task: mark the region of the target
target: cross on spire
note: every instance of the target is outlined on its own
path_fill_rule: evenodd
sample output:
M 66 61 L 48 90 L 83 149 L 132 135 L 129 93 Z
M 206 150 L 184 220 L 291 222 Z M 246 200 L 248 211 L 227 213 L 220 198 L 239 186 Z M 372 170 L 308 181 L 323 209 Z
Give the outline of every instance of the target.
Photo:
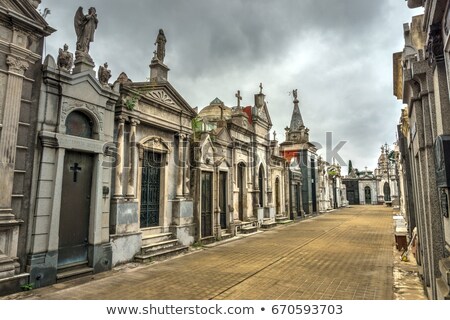
M 242 99 L 241 95 L 240 94 L 240 90 L 238 90 L 236 94 L 235 95 L 236 99 L 237 97 L 237 107 L 240 108 L 240 102 Z

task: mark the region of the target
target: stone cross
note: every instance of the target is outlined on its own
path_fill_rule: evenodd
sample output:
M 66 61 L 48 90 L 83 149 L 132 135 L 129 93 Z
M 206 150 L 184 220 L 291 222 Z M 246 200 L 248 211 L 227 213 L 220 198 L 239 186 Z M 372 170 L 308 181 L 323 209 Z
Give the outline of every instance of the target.
M 73 182 L 77 182 L 77 176 L 78 172 L 82 170 L 82 168 L 78 166 L 80 165 L 78 163 L 74 163 L 74 164 L 71 168 L 70 166 L 70 171 L 74 171 Z
M 240 102 L 242 99 L 241 95 L 240 94 L 240 90 L 238 90 L 236 94 L 235 95 L 236 99 L 237 97 L 237 107 L 240 108 Z

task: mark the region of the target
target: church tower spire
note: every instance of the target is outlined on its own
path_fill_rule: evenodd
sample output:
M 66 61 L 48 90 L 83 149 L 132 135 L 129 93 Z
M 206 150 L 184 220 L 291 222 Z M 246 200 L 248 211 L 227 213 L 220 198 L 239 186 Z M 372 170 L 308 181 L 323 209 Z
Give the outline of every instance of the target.
M 294 102 L 294 108 L 291 120 L 290 126 L 290 130 L 293 131 L 299 131 L 303 128 L 305 127 L 303 121 L 300 111 L 299 106 L 299 101 L 297 95 L 297 90 L 296 88 L 293 92 L 294 99 L 293 104 Z
M 309 129 L 305 127 L 300 110 L 299 106 L 299 102 L 297 93 L 297 89 L 292 91 L 294 99 L 293 101 L 294 105 L 294 108 L 291 120 L 290 126 L 287 130 L 287 141 L 290 141 L 298 143 L 304 143 L 309 142 Z

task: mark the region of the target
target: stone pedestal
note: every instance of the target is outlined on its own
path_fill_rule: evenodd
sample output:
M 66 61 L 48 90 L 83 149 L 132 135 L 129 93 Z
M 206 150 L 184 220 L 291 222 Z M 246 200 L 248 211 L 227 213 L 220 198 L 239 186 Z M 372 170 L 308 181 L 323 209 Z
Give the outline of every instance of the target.
M 83 59 L 77 59 L 74 63 L 74 68 L 72 72 L 74 74 L 75 74 L 87 71 L 91 71 L 94 75 L 95 76 L 93 69 L 95 66 L 95 64 L 93 62 L 86 58 L 81 58 Z
M 139 230 L 139 209 L 138 202 L 132 201 L 127 201 L 123 199 L 116 199 L 112 200 L 111 207 L 111 217 L 110 234 L 122 234 L 138 232 Z
M 185 199 L 177 199 L 172 201 L 172 223 L 170 227 L 170 232 L 172 232 L 183 245 L 189 245 L 193 243 L 195 239 L 195 226 L 192 213 L 193 211 L 193 201 Z

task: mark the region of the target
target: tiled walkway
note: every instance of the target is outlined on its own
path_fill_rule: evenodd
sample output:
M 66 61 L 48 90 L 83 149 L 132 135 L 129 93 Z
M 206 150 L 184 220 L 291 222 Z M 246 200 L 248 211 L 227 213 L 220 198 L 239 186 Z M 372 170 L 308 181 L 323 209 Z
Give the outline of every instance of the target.
M 68 282 L 7 297 L 17 299 L 152 299 L 243 299 L 393 299 L 393 267 L 392 250 L 393 246 L 392 209 L 381 206 L 356 206 L 338 210 L 296 223 L 280 227 L 242 239 L 199 251 L 163 262 L 95 275 L 93 280 L 83 283 L 79 280 Z

